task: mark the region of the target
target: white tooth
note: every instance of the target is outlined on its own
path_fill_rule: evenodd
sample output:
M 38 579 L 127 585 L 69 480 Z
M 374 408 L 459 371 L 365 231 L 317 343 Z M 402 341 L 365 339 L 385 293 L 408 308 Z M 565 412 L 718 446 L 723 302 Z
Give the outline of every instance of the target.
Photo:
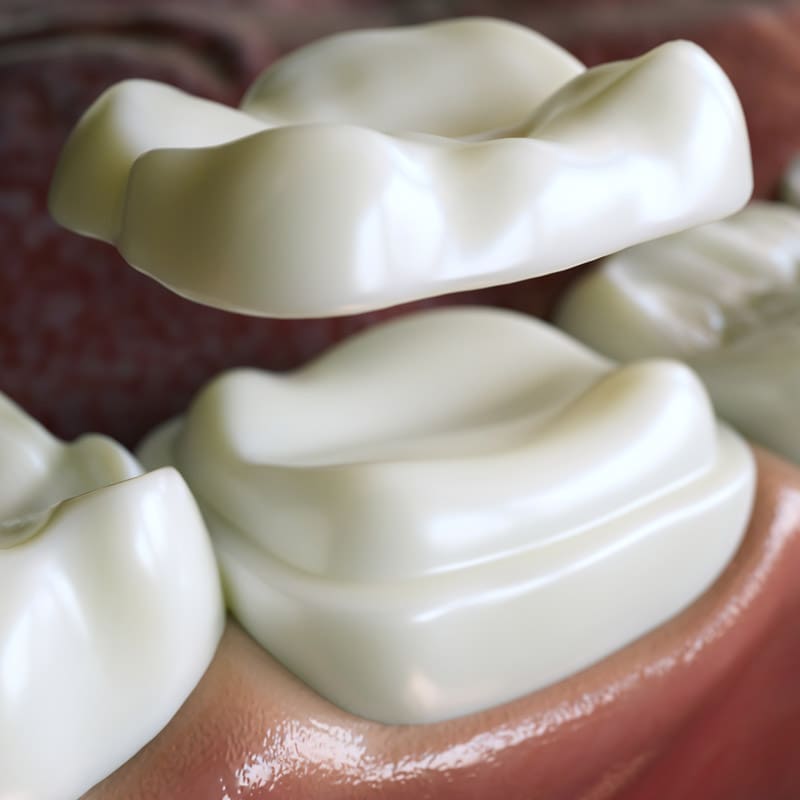
M 72 230 L 107 241 L 116 241 L 122 233 L 124 207 L 130 174 L 136 160 L 144 153 L 160 149 L 180 149 L 214 147 L 265 130 L 265 125 L 249 115 L 215 102 L 191 96 L 170 86 L 149 80 L 127 80 L 110 87 L 86 112 L 63 149 L 52 180 L 49 199 L 50 211 L 59 223 Z
M 102 436 L 85 436 L 72 445 L 62 445 L 0 394 L 0 579 L 3 601 L 0 607 L 0 798 L 75 799 L 128 760 L 166 725 L 201 678 L 216 647 L 225 620 L 218 576 L 208 536 L 191 495 L 179 475 L 171 468 L 143 475 L 139 463 L 120 446 Z
M 669 361 L 647 362 L 618 369 L 545 324 L 495 309 L 452 309 L 418 314 L 364 333 L 292 376 L 240 370 L 217 379 L 199 395 L 187 415 L 152 434 L 139 453 L 147 465 L 174 464 L 182 470 L 206 514 L 235 615 L 259 642 L 316 690 L 350 712 L 389 723 L 419 723 L 453 717 L 509 700 L 590 665 L 679 612 L 711 584 L 735 551 L 749 518 L 755 475 L 749 450 L 735 434 L 717 425 L 701 384 L 687 368 Z
M 783 199 L 788 203 L 800 207 L 800 156 L 796 156 L 788 167 L 783 180 L 781 191 Z
M 545 98 L 585 68 L 563 49 L 538 34 L 510 22 L 469 18 L 398 29 L 350 32 L 323 39 L 284 58 L 263 73 L 244 98 L 241 111 L 191 95 L 155 81 L 129 80 L 110 87 L 85 114 L 64 148 L 52 182 L 50 204 L 53 215 L 67 228 L 108 241 L 116 241 L 121 233 L 123 208 L 131 170 L 139 156 L 156 149 L 214 147 L 275 127 L 320 122 L 358 123 L 381 130 L 418 130 L 440 135 L 475 136 L 493 129 L 522 123 Z
M 754 203 L 736 216 L 616 254 L 568 293 L 557 313 L 557 324 L 598 350 L 623 361 L 652 355 L 679 357 L 687 361 L 704 379 L 718 412 L 751 438 L 800 463 L 800 428 L 796 423 L 796 402 L 800 371 L 800 211 L 782 204 Z
M 687 42 L 668 43 L 635 60 L 599 66 L 564 83 L 577 66 L 539 36 L 495 23 L 473 21 L 389 34 L 384 32 L 340 37 L 300 52 L 268 72 L 248 96 L 247 107 L 267 121 L 145 82 L 122 84 L 108 91 L 85 116 L 64 151 L 51 189 L 51 211 L 66 226 L 116 243 L 128 262 L 185 297 L 230 310 L 278 317 L 327 316 L 386 306 L 433 295 L 504 283 L 559 270 L 657 236 L 729 214 L 745 203 L 753 185 L 744 115 L 729 81 L 705 51 Z M 451 87 L 448 75 L 463 66 L 467 77 L 483 69 L 482 56 L 495 59 L 507 43 L 509 56 L 487 66 L 477 88 L 493 100 Z M 416 63 L 438 77 L 418 82 L 412 69 L 398 75 L 397 66 L 411 50 Z M 322 89 L 314 89 L 312 70 L 337 86 L 329 106 L 320 106 Z M 487 128 L 513 120 L 512 129 L 480 131 L 475 112 L 488 104 Z M 529 95 L 520 94 L 520 74 L 532 70 Z M 372 58 L 385 41 L 387 49 L 373 78 Z M 486 25 L 486 51 L 473 46 Z M 440 136 L 451 127 L 469 139 Z M 381 93 L 384 103 L 369 105 Z
M 242 102 L 242 109 L 273 126 L 319 122 L 360 125 L 383 131 L 417 131 L 444 137 L 474 137 L 519 125 L 551 94 L 586 68 L 572 55 L 544 37 L 518 24 L 490 18 L 465 18 L 403 28 L 346 32 L 319 40 L 278 61 L 253 83 Z

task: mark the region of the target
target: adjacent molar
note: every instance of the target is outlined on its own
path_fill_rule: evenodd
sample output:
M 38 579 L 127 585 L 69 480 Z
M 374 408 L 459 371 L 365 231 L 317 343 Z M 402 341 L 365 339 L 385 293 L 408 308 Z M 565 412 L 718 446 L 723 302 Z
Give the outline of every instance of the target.
M 68 446 L 58 441 L 0 394 L 0 583 L 3 600 L 0 610 L 0 797 L 45 800 L 75 799 L 130 758 L 166 725 L 201 678 L 213 655 L 223 627 L 224 614 L 217 570 L 208 536 L 193 499 L 179 475 L 170 468 L 143 475 L 140 464 L 120 446 L 103 436 L 87 435 Z
M 687 361 L 704 380 L 718 412 L 751 438 L 800 463 L 800 429 L 797 424 L 797 400 L 800 389 L 800 283 L 800 211 L 784 204 L 755 203 L 731 218 L 630 249 L 610 257 L 597 270 L 571 288 L 557 312 L 556 320 L 562 328 L 601 352 L 621 360 L 653 356 L 677 357 Z
M 405 28 L 349 32 L 327 38 L 300 49 L 271 66 L 255 82 L 242 102 L 242 111 L 189 95 L 162 83 L 132 79 L 113 86 L 86 112 L 64 149 L 53 180 L 50 199 L 52 213 L 68 228 L 108 241 L 117 241 L 122 233 L 124 205 L 131 171 L 139 157 L 153 150 L 215 147 L 273 128 L 321 123 L 370 126 L 382 131 L 421 131 L 434 136 L 473 137 L 523 123 L 546 98 L 585 69 L 575 58 L 549 40 L 512 22 L 470 18 Z
M 340 35 L 300 51 L 265 72 L 236 111 L 147 81 L 125 82 L 107 91 L 85 115 L 64 150 L 51 190 L 51 212 L 65 226 L 115 243 L 129 263 L 192 300 L 243 313 L 281 317 L 327 316 L 383 307 L 429 296 L 509 282 L 566 268 L 624 247 L 732 213 L 746 203 L 753 182 L 743 114 L 732 86 L 714 61 L 698 47 L 684 41 L 666 44 L 641 57 L 584 71 L 569 55 L 537 35 L 504 22 L 467 20 L 408 29 Z
M 361 334 L 289 377 L 243 369 L 218 378 L 199 395 L 186 415 L 154 432 L 139 451 L 145 465 L 176 464 L 195 493 L 209 525 L 233 613 L 263 646 L 324 696 L 355 714 L 389 723 L 421 723 L 453 717 L 501 703 L 558 680 L 597 661 L 680 611 L 709 586 L 735 551 L 748 521 L 755 476 L 748 447 L 733 433 L 716 422 L 701 384 L 685 366 L 663 360 L 618 367 L 541 322 L 494 309 L 448 309 L 407 317 Z

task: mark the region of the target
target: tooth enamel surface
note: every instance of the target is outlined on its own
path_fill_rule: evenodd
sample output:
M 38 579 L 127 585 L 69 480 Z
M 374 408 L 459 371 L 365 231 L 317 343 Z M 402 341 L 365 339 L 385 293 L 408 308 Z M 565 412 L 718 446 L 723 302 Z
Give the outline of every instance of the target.
M 783 179 L 782 192 L 783 199 L 787 202 L 795 206 L 800 207 L 800 156 L 796 156 L 790 164 Z
M 788 205 L 758 202 L 731 218 L 636 247 L 608 258 L 599 269 L 571 288 L 556 315 L 560 327 L 598 350 L 622 361 L 656 355 L 686 360 L 704 380 L 718 412 L 749 437 L 800 463 L 800 428 L 797 424 L 797 399 L 800 386 L 800 211 Z
M 685 366 L 663 360 L 618 367 L 541 322 L 497 310 L 453 309 L 410 316 L 358 336 L 289 377 L 241 369 L 218 378 L 199 395 L 186 415 L 151 434 L 139 454 L 150 467 L 171 463 L 182 470 L 208 521 L 233 612 L 258 641 L 317 691 L 352 713 L 389 723 L 421 723 L 453 717 L 501 703 L 558 680 L 597 661 L 680 611 L 710 585 L 736 549 L 750 514 L 754 477 L 750 452 L 737 436 L 716 422 L 701 384 Z
M 563 269 L 642 241 L 732 213 L 746 203 L 752 184 L 747 136 L 739 101 L 725 75 L 703 50 L 687 42 L 670 42 L 637 59 L 582 71 L 571 57 L 541 37 L 506 23 L 471 19 L 392 32 L 378 31 L 338 36 L 295 53 L 266 72 L 246 96 L 243 110 L 229 109 L 144 80 L 110 88 L 85 115 L 64 150 L 51 188 L 51 212 L 66 227 L 115 243 L 129 263 L 187 298 L 234 311 L 278 317 L 328 316 L 384 307 L 423 297 L 505 283 Z
M 155 81 L 129 80 L 112 87 L 87 111 L 64 149 L 51 187 L 51 211 L 65 227 L 112 242 L 120 237 L 123 210 L 131 169 L 139 156 L 156 149 L 213 147 L 276 127 L 322 123 L 369 126 L 379 130 L 417 131 L 440 136 L 472 137 L 489 134 L 492 130 L 521 124 L 543 100 L 585 69 L 572 55 L 540 35 L 515 24 L 499 20 L 465 19 L 397 29 L 348 32 L 318 41 L 282 59 L 264 72 L 245 96 L 241 111 L 190 95 Z
M 67 446 L 55 439 L 0 394 L 0 584 L 3 601 L 0 605 L 0 798 L 75 799 L 128 760 L 166 725 L 201 678 L 214 652 L 225 620 L 215 561 L 204 525 L 189 491 L 177 473 L 169 468 L 144 475 L 138 462 L 120 446 L 105 437 L 88 435 Z
M 476 136 L 522 124 L 543 100 L 585 69 L 579 61 L 556 44 L 520 25 L 490 18 L 465 18 L 403 28 L 346 32 L 317 41 L 281 59 L 254 82 L 242 102 L 242 109 L 272 126 L 318 122 L 360 125 L 384 131 L 416 131 L 439 136 L 459 138 Z

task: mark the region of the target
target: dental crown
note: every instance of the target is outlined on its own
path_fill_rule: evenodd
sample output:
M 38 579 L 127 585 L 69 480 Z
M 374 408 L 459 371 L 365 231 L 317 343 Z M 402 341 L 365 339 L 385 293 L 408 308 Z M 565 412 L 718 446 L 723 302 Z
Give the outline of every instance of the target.
M 398 30 L 346 33 L 306 48 L 277 63 L 255 82 L 238 111 L 150 81 L 127 81 L 110 88 L 84 116 L 63 151 L 50 192 L 52 215 L 68 228 L 114 243 L 129 263 L 189 299 L 241 313 L 278 317 L 309 317 L 348 314 L 446 293 L 511 282 L 564 269 L 646 240 L 730 214 L 745 204 L 753 185 L 743 111 L 725 74 L 701 48 L 687 42 L 670 42 L 639 58 L 587 69 L 554 44 L 510 22 L 469 19 Z

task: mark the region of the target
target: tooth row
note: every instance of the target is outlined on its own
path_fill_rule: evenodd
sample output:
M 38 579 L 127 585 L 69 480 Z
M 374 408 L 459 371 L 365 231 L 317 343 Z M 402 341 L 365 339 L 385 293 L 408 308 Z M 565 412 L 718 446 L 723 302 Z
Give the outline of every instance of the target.
M 647 362 L 618 369 L 544 324 L 494 309 L 459 309 L 418 314 L 362 334 L 291 377 L 241 370 L 220 377 L 198 396 L 187 415 L 151 435 L 139 453 L 150 468 L 172 463 L 187 477 L 209 524 L 234 614 L 262 645 L 320 693 L 354 714 L 388 723 L 422 723 L 453 717 L 510 700 L 584 668 L 674 615 L 707 588 L 730 558 L 746 526 L 753 494 L 753 467 L 747 447 L 729 431 L 718 428 L 702 386 L 689 370 L 673 362 Z
M 427 723 L 507 701 L 585 667 L 679 612 L 714 580 L 740 542 L 753 500 L 754 474 L 749 450 L 734 433 L 718 425 L 696 376 L 675 362 L 655 361 L 618 367 L 540 323 L 498 311 L 466 309 L 423 314 L 363 334 L 291 377 L 245 370 L 224 375 L 201 392 L 185 416 L 152 433 L 140 451 L 149 473 L 122 447 L 97 435 L 62 444 L 0 397 L 0 586 L 0 796 L 61 800 L 78 796 L 119 766 L 162 729 L 196 684 L 213 655 L 225 620 L 216 560 L 228 586 L 230 607 L 251 634 L 310 685 L 347 710 L 386 722 Z M 747 199 L 752 183 L 745 124 L 735 92 L 705 52 L 686 42 L 669 43 L 640 58 L 587 70 L 561 48 L 515 25 L 490 20 L 461 20 L 396 31 L 369 31 L 332 37 L 283 59 L 257 80 L 236 110 L 145 80 L 112 86 L 86 113 L 65 148 L 51 188 L 50 205 L 57 220 L 77 231 L 114 243 L 131 264 L 187 297 L 226 309 L 278 317 L 335 315 L 544 274 L 737 210 Z M 199 500 L 212 540 L 182 479 L 168 465 L 178 466 Z
M 785 204 L 757 202 L 733 217 L 624 251 L 606 260 L 599 269 L 570 289 L 557 313 L 557 323 L 566 331 L 612 358 L 627 360 L 657 355 L 685 359 L 705 381 L 719 413 L 750 437 L 800 463 L 800 436 L 796 422 L 796 392 L 800 354 L 800 281 L 800 211 Z
M 746 202 L 753 184 L 745 123 L 735 92 L 714 60 L 689 42 L 670 42 L 639 58 L 584 70 L 573 59 L 547 40 L 508 24 L 473 20 L 398 31 L 343 35 L 298 53 L 264 74 L 237 111 L 146 80 L 125 82 L 108 90 L 86 114 L 65 147 L 52 185 L 50 204 L 54 217 L 69 228 L 115 243 L 128 262 L 187 298 L 237 312 L 278 317 L 330 316 L 389 306 L 429 296 L 505 283 L 561 270 L 651 238 L 732 213 Z M 448 87 L 455 74 L 462 75 L 455 91 Z M 524 92 L 524 75 L 536 76 Z M 435 76 L 419 83 L 420 70 Z
M 216 564 L 207 532 L 193 499 L 180 476 L 172 468 L 144 474 L 138 462 L 120 446 L 101 436 L 85 436 L 70 446 L 57 441 L 0 394 L 0 584 L 4 601 L 0 605 L 0 797 L 45 800 L 77 798 L 131 757 L 166 725 L 198 682 L 213 656 L 225 620 Z

